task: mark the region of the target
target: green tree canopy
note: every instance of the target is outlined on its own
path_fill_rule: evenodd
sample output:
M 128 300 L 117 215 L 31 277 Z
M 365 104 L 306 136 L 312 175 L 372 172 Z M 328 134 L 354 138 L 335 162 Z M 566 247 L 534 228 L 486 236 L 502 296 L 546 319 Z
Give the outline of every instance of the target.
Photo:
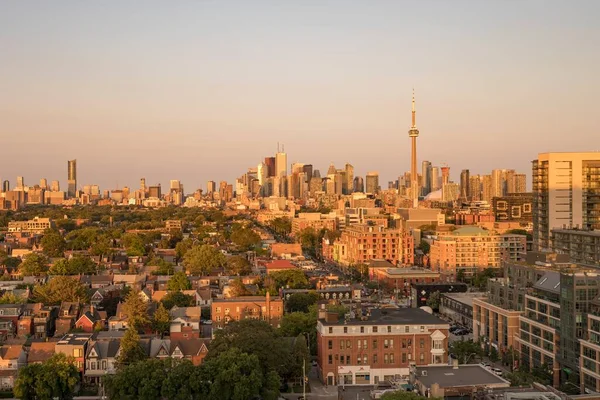
M 309 313 L 309 307 L 317 302 L 319 298 L 317 292 L 310 292 L 308 293 L 296 293 L 291 295 L 285 302 L 285 308 L 288 313 L 296 312 Z
M 142 298 L 139 291 L 131 291 L 126 297 L 123 304 L 123 308 L 124 314 L 128 317 L 128 321 L 130 325 L 136 329 L 139 329 L 146 325 L 150 322 L 149 320 L 147 311 L 148 307 L 147 303 Z
M 185 272 L 175 272 L 167 284 L 167 289 L 170 291 L 175 291 L 188 290 L 192 287 L 190 282 Z
M 252 271 L 250 262 L 246 258 L 242 256 L 232 256 L 227 258 L 226 265 L 227 270 L 229 274 L 241 276 L 250 274 Z
M 185 267 L 191 275 L 209 275 L 213 270 L 224 266 L 226 262 L 225 256 L 217 249 L 209 245 L 193 246 L 185 255 L 183 261 Z
M 137 331 L 134 327 L 130 326 L 125 333 L 120 343 L 120 352 L 116 362 L 119 369 L 147 358 L 147 355 L 140 342 L 140 337 Z
M 144 241 L 139 235 L 132 233 L 127 233 L 121 238 L 121 242 L 123 246 L 126 250 L 128 256 L 142 256 L 146 254 L 146 250 L 145 246 Z
M 30 364 L 21 368 L 15 382 L 14 393 L 16 397 L 24 399 L 51 399 L 55 398 L 64 399 L 73 399 L 79 379 L 79 372 L 75 366 L 72 358 L 67 357 L 61 353 L 56 353 L 48 360 L 42 364 Z
M 47 229 L 44 233 L 41 241 L 41 245 L 44 253 L 49 257 L 62 257 L 66 248 L 66 242 L 62 235 L 57 230 L 51 229 Z
M 86 287 L 73 277 L 67 276 L 56 276 L 50 280 L 47 284 L 34 286 L 33 297 L 35 301 L 50 305 L 57 305 L 63 302 L 69 302 L 86 303 L 88 300 L 88 295 Z
M 440 306 L 441 300 L 441 296 L 440 291 L 434 291 L 436 292 L 432 292 L 426 302 L 427 306 L 431 307 L 433 311 L 438 311 Z
M 161 302 L 168 311 L 175 306 L 180 307 L 187 307 L 196 306 L 194 297 L 185 294 L 180 291 L 173 291 L 164 296 Z
M 267 277 L 265 281 L 269 281 L 272 289 L 277 290 L 282 287 L 288 287 L 294 289 L 309 288 L 309 283 L 305 273 L 300 269 L 288 269 L 290 270 L 277 271 L 271 274 Z
M 242 250 L 250 250 L 260 245 L 261 241 L 260 236 L 250 228 L 242 227 L 238 227 L 232 231 L 230 236 L 230 240 Z
M 97 267 L 95 263 L 89 257 L 83 256 L 76 256 L 68 260 L 63 258 L 57 261 L 52 265 L 48 271 L 50 275 L 70 275 L 89 274 L 93 274 L 97 272 Z
M 19 265 L 19 270 L 23 276 L 38 276 L 46 274 L 48 271 L 48 261 L 47 257 L 41 254 L 37 253 L 30 253 L 25 256 L 23 262 Z
M 176 252 L 176 255 L 178 259 L 182 259 L 185 255 L 193 246 L 193 241 L 190 239 L 184 239 L 176 244 L 175 248 Z
M 152 327 L 154 331 L 162 336 L 167 332 L 169 332 L 171 319 L 170 315 L 168 311 L 164 306 L 163 303 L 159 303 L 158 307 L 153 316 L 152 321 Z

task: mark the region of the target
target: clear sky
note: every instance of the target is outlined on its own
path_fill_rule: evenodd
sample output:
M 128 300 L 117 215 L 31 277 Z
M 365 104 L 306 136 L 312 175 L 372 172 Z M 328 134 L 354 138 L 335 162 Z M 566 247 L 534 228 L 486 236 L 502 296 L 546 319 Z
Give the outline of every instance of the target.
M 311 163 L 324 174 L 331 161 L 339 168 L 349 160 L 358 174 L 379 170 L 382 187 L 409 168 L 410 148 L 409 136 L 411 87 L 416 88 L 419 165 L 424 158 L 438 165 L 447 163 L 455 180 L 463 167 L 474 173 L 487 173 L 494 168 L 514 168 L 530 175 L 530 162 L 538 152 L 600 150 L 600 114 L 598 110 L 600 87 L 600 1 L 515 0 L 487 1 L 316 0 L 164 1 L 4 1 L 0 2 L 0 174 L 14 185 L 17 175 L 24 175 L 26 184 L 35 184 L 39 178 L 58 179 L 66 186 L 67 159 L 78 159 L 78 185 L 97 183 L 105 190 L 126 185 L 137 187 L 141 176 L 151 184 L 180 178 L 188 193 L 209 180 L 233 180 L 276 150 L 277 142 L 284 143 L 289 162 Z

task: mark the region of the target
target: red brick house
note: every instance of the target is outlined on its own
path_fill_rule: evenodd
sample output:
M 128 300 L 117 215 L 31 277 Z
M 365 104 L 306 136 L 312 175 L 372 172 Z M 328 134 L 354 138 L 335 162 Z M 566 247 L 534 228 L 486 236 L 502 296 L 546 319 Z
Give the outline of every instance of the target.
M 81 315 L 75 324 L 75 327 L 84 331 L 82 332 L 92 333 L 97 324 L 103 329 L 104 329 L 107 317 L 106 311 L 98 311 L 94 306 L 90 306 L 88 310 L 81 314 Z

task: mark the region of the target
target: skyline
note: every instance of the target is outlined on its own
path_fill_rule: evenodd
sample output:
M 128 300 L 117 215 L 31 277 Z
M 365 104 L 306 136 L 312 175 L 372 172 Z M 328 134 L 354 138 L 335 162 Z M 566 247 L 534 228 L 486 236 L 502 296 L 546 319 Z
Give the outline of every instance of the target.
M 593 17 L 600 9 L 596 2 L 560 3 L 455 2 L 449 4 L 382 2 L 375 9 L 359 2 L 312 2 L 284 5 L 271 2 L 179 3 L 174 7 L 151 1 L 141 10 L 131 1 L 112 8 L 64 1 L 32 8 L 21 2 L 0 3 L 0 22 L 5 59 L 0 66 L 0 85 L 8 95 L 0 96 L 0 131 L 5 151 L 0 162 L 0 175 L 14 183 L 19 174 L 29 183 L 45 178 L 59 181 L 66 188 L 65 160 L 78 159 L 78 186 L 95 183 L 109 190 L 126 185 L 134 188 L 143 176 L 149 184 L 178 179 L 188 188 L 205 187 L 207 180 L 230 182 L 276 150 L 276 142 L 284 143 L 289 161 L 311 163 L 322 172 L 332 162 L 339 167 L 349 161 L 361 177 L 371 170 L 379 170 L 382 186 L 410 169 L 410 91 L 415 86 L 419 115 L 419 167 L 423 160 L 449 165 L 454 182 L 465 167 L 475 174 L 506 167 L 526 173 L 531 183 L 531 161 L 544 151 L 600 151 L 599 125 L 593 106 L 600 80 L 594 72 L 600 65 L 600 56 L 595 52 L 600 36 Z

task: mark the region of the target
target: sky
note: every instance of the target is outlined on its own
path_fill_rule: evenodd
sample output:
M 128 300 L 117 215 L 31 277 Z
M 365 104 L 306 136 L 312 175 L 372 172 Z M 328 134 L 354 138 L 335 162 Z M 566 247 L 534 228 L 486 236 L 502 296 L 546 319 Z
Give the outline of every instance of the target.
M 593 0 L 409 1 L 297 0 L 183 1 L 50 1 L 4 0 L 0 4 L 0 176 L 14 184 L 17 176 L 25 176 L 25 184 L 34 185 L 40 178 L 57 179 L 66 187 L 68 159 L 78 159 L 78 185 L 99 184 L 101 188 L 138 187 L 141 176 L 151 185 L 179 178 L 188 192 L 205 187 L 208 180 L 231 182 L 277 150 L 277 142 L 284 144 L 289 162 L 311 163 L 324 174 L 332 161 L 339 168 L 350 161 L 357 175 L 379 170 L 382 187 L 409 169 L 410 151 L 409 130 L 412 88 L 416 91 L 419 169 L 422 160 L 451 167 L 451 177 L 457 181 L 461 170 L 468 167 L 472 174 L 488 173 L 495 168 L 511 168 L 531 175 L 531 161 L 542 151 L 600 151 L 600 114 L 598 110 L 600 87 L 600 2 Z

